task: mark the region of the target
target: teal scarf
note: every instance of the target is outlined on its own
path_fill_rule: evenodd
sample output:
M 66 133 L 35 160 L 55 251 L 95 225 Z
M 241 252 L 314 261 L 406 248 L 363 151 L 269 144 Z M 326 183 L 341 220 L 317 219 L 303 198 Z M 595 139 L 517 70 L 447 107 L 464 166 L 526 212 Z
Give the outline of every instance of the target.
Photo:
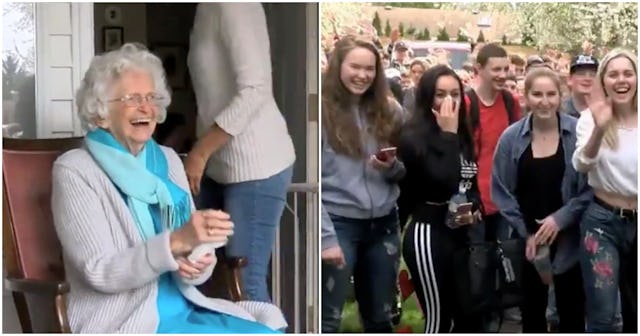
M 107 131 L 102 129 L 96 129 L 88 133 L 85 138 L 86 146 L 94 159 L 123 195 L 141 236 L 145 241 L 156 234 L 156 226 L 160 226 L 159 231 L 174 230 L 186 222 L 190 216 L 190 205 L 189 194 L 183 190 L 169 179 L 169 171 L 167 159 L 158 144 L 152 139 L 148 140 L 140 154 L 136 157 L 132 154 Z M 153 221 L 156 217 L 151 208 L 159 209 L 160 219 Z

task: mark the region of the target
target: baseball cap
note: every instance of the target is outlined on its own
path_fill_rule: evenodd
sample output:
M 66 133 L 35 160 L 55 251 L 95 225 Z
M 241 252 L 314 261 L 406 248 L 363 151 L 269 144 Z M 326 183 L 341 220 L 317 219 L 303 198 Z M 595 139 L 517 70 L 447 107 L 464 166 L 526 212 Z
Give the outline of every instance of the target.
M 400 42 L 397 42 L 394 48 L 394 50 L 408 50 L 408 47 L 406 43 L 402 41 L 398 41 Z
M 599 64 L 597 59 L 595 57 L 588 55 L 579 55 L 572 59 L 572 61 L 570 67 L 570 74 L 572 74 L 579 68 L 585 68 L 590 69 L 597 70 Z

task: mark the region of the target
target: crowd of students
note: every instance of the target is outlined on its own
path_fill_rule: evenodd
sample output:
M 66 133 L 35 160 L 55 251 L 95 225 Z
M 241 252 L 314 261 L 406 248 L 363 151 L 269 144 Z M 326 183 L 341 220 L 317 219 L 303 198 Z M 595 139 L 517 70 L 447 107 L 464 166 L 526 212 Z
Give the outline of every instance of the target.
M 453 70 L 442 58 L 432 63 L 406 59 L 406 46 L 400 41 L 388 49 L 376 47 L 373 42 L 347 35 L 338 41 L 323 63 L 322 96 L 322 332 L 337 332 L 351 276 L 365 332 L 392 332 L 398 268 L 402 257 L 406 263 L 425 318 L 425 332 L 487 332 L 492 312 L 470 313 L 461 305 L 456 284 L 461 275 L 454 266 L 453 255 L 473 242 L 521 239 L 524 243 L 522 278 L 523 298 L 519 305 L 523 332 L 549 332 L 547 312 L 549 296 L 557 309 L 557 332 L 617 332 L 621 312 L 623 332 L 637 332 L 637 69 L 636 56 L 623 49 L 612 50 L 599 62 L 592 54 L 577 55 L 572 59 L 566 81 L 559 73 L 558 65 L 534 55 L 525 59 L 511 56 L 498 44 L 479 45 L 465 69 Z M 550 266 L 545 272 L 537 262 L 547 253 Z M 399 72 L 398 64 L 408 67 Z M 555 291 L 547 296 L 551 284 Z

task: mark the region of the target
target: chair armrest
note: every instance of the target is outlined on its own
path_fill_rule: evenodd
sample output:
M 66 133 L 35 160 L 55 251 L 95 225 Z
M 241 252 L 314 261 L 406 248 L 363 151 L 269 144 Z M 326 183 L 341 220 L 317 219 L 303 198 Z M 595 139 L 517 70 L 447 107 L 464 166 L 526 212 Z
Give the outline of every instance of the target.
M 13 292 L 18 292 L 21 296 L 25 294 L 30 294 L 42 297 L 53 297 L 53 301 L 55 308 L 55 332 L 71 333 L 71 331 L 67 315 L 66 299 L 66 295 L 70 290 L 69 284 L 65 281 L 53 281 L 30 279 L 23 279 L 5 278 L 4 284 L 6 289 Z M 29 328 L 31 328 L 31 324 L 29 322 Z
M 227 285 L 228 295 L 232 301 L 239 301 L 245 299 L 244 292 L 242 286 L 241 273 L 241 269 L 247 265 L 248 261 L 247 257 L 227 257 L 223 252 L 220 256 L 220 260 L 226 269 L 225 276 Z
M 51 296 L 62 295 L 68 293 L 70 289 L 68 282 L 51 281 L 31 279 L 19 279 L 5 278 L 5 288 L 10 291 L 30 294 L 45 295 L 53 295 Z
M 228 257 L 224 256 L 220 261 L 227 267 L 232 270 L 242 268 L 246 266 L 248 262 L 246 257 Z
M 214 269 L 211 277 L 203 284 L 199 288 L 205 296 L 219 298 L 224 298 L 233 301 L 239 301 L 245 298 L 242 286 L 241 275 L 242 268 L 246 266 L 248 262 L 247 257 L 227 257 L 224 248 L 216 250 L 216 255 L 218 259 L 217 265 Z

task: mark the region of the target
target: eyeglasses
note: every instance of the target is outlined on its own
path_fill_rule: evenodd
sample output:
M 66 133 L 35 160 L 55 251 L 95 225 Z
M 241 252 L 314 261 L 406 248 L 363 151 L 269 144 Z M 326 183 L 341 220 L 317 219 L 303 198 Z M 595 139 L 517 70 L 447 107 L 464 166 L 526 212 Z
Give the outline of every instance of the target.
M 156 94 L 149 94 L 145 96 L 138 94 L 131 94 L 118 98 L 107 101 L 109 102 L 122 102 L 128 107 L 138 107 L 145 103 L 150 104 L 154 106 L 159 106 L 165 99 L 164 97 Z

